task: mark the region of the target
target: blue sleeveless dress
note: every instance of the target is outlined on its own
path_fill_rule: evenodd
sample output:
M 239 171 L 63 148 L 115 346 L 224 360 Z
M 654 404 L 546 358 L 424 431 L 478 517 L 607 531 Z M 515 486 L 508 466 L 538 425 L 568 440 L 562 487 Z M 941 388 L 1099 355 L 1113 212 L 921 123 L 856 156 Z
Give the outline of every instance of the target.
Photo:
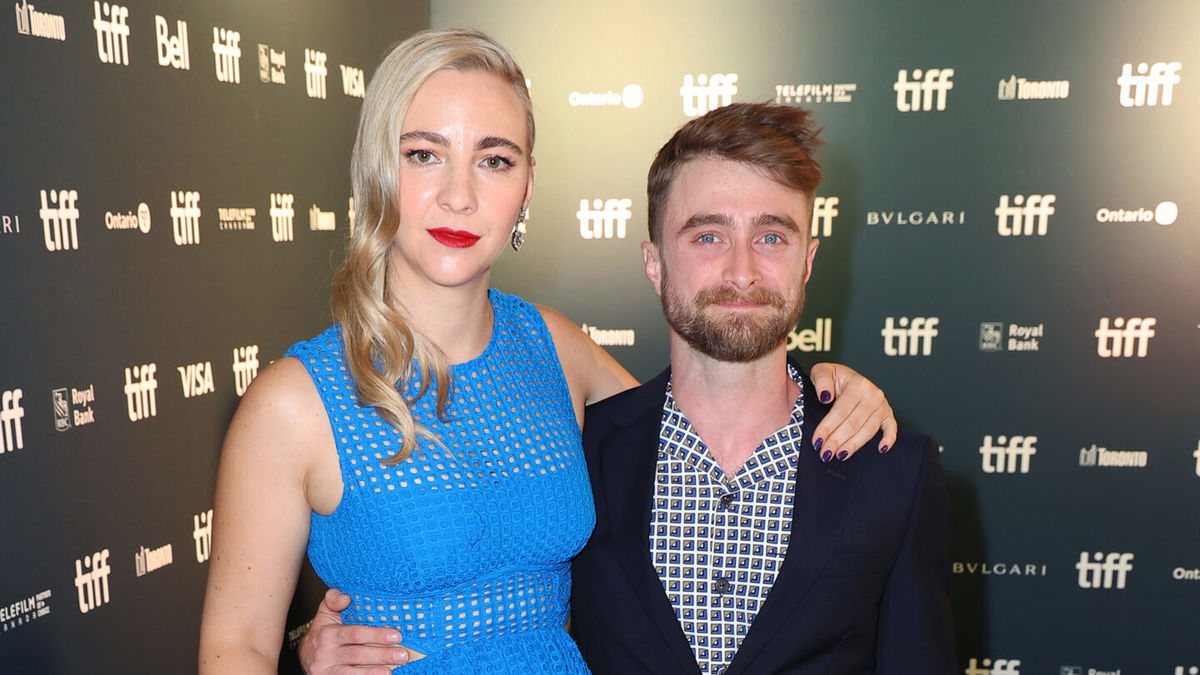
M 496 317 L 488 346 L 478 358 L 452 367 L 451 398 L 445 423 L 437 418 L 433 389 L 412 406 L 415 415 L 446 447 L 422 439 L 418 451 L 396 466 L 379 463 L 400 449 L 400 435 L 371 408 L 359 404 L 345 360 L 340 326 L 335 325 L 314 339 L 294 345 L 285 353 L 305 363 L 330 418 L 344 485 L 341 503 L 331 515 L 312 514 L 308 554 L 315 571 L 329 586 L 350 593 L 353 604 L 341 615 L 345 623 L 393 626 L 402 632 L 403 644 L 428 656 L 398 669 L 396 673 L 588 673 L 587 667 L 565 629 L 570 591 L 569 562 L 589 538 L 595 519 L 580 437 L 566 381 L 548 329 L 536 308 L 521 299 L 492 290 L 488 294 Z

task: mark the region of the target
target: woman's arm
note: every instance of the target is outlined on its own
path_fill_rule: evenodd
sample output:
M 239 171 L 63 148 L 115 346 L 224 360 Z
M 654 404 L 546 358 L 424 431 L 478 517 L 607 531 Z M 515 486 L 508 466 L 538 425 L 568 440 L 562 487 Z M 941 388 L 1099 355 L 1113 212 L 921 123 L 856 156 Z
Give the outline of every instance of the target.
M 232 421 L 223 446 L 218 473 L 214 509 L 213 546 L 201 625 L 199 669 L 203 675 L 223 673 L 275 673 L 287 614 L 305 552 L 310 520 L 310 494 L 330 511 L 340 499 L 340 477 L 329 424 L 318 395 L 302 363 L 287 357 L 262 370 L 246 393 Z
M 813 444 L 824 461 L 847 459 L 863 447 L 878 432 L 882 431 L 882 438 L 874 448 L 879 452 L 887 452 L 895 443 L 898 427 L 893 411 L 883 391 L 872 382 L 847 365 L 820 363 L 812 367 L 810 375 L 821 402 L 835 402 L 814 432 Z
M 582 426 L 583 407 L 638 385 L 638 381 L 609 354 L 582 331 L 579 326 L 551 307 L 537 306 L 548 326 L 571 393 L 577 419 Z

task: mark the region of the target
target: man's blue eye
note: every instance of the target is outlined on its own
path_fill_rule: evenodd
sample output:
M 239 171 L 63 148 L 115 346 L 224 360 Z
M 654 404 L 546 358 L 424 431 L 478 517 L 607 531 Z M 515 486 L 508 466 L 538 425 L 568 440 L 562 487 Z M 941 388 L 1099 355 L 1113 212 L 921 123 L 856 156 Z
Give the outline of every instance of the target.
M 764 236 L 763 239 L 765 243 L 770 244 L 774 244 L 783 243 L 783 238 L 777 234 L 772 233 Z
M 711 233 L 707 233 L 699 236 L 697 240 L 702 243 L 717 243 L 717 236 Z

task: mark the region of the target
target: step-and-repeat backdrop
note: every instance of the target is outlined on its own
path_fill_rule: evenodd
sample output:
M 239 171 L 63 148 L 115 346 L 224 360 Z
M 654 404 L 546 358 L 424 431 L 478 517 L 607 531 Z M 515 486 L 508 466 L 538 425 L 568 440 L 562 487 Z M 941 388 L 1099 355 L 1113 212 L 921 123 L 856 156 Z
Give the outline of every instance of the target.
M 212 484 L 225 425 L 257 369 L 329 323 L 327 283 L 352 211 L 346 167 L 364 86 L 386 46 L 422 27 L 470 25 L 491 32 L 514 52 L 529 78 L 538 118 L 538 181 L 525 249 L 501 259 L 495 285 L 564 311 L 643 380 L 666 364 L 665 333 L 659 306 L 642 274 L 638 244 L 645 236 L 644 176 L 655 149 L 686 119 L 732 101 L 765 100 L 812 107 L 826 130 L 813 230 L 822 240 L 805 315 L 788 341 L 800 361 L 845 360 L 885 386 L 904 423 L 938 437 L 952 497 L 952 566 L 961 668 L 966 675 L 1014 673 L 1200 675 L 1196 609 L 1200 604 L 1200 395 L 1200 237 L 1198 219 L 1200 87 L 1188 68 L 1200 67 L 1200 6 L 1193 2 L 749 2 L 597 3 L 356 0 L 342 2 L 20 1 L 0 34 L 0 148 L 0 585 L 0 670 L 18 672 L 187 672 L 192 670 L 211 532 Z M 308 575 L 288 624 L 288 642 L 299 638 L 321 587 Z M 282 671 L 296 670 L 287 644 Z

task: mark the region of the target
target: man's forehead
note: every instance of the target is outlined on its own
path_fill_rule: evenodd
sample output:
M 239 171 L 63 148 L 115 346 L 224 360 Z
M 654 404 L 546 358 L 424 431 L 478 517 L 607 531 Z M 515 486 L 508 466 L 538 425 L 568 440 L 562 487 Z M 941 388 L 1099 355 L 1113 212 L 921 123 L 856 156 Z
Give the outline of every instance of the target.
M 747 218 L 754 222 L 764 223 L 772 219 L 806 222 L 811 216 L 811 199 L 807 194 L 782 184 L 760 167 L 721 158 L 705 157 L 691 160 L 679 167 L 668 194 L 666 213 L 672 224 L 681 227 L 698 218 L 710 220 L 712 224 L 728 223 Z

